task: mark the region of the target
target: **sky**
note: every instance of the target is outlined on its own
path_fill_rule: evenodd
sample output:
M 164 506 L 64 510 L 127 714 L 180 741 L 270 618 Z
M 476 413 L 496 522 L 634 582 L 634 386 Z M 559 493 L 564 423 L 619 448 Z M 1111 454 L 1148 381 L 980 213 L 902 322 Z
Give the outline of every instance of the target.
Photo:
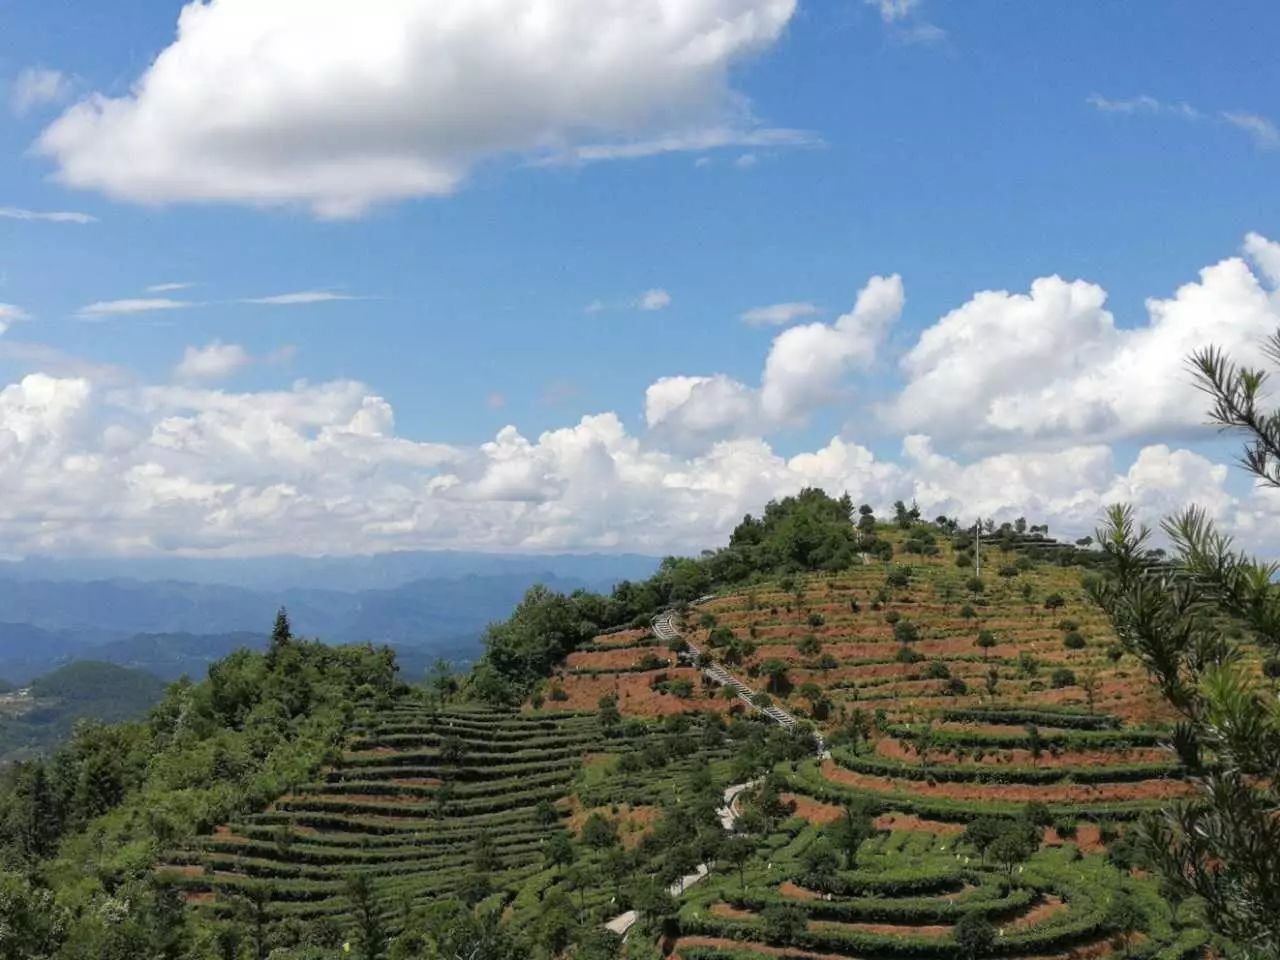
M 407 549 L 678 552 L 718 545 L 746 512 L 813 484 L 880 508 L 914 498 L 928 515 L 1031 519 L 1066 537 L 1090 533 L 1108 502 L 1132 502 L 1149 522 L 1194 500 L 1253 550 L 1280 538 L 1280 500 L 1232 466 L 1238 443 L 1211 430 L 1183 360 L 1211 342 L 1252 364 L 1280 320 L 1280 63 L 1274 55 L 1280 10 L 1268 2 L 1131 4 L 966 3 L 946 0 L 314 0 L 27 4 L 0 3 L 0 556 L 348 554 Z

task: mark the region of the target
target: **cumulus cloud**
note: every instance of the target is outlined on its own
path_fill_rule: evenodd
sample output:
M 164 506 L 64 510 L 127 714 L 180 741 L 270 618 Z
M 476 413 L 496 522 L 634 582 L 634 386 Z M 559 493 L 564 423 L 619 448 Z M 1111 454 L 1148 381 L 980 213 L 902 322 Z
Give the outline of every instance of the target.
M 775 338 L 766 359 L 759 388 L 752 388 L 726 375 L 663 377 L 646 390 L 645 417 L 648 425 L 658 438 L 686 449 L 727 437 L 766 432 L 799 422 L 813 410 L 836 398 L 844 388 L 846 376 L 852 371 L 869 367 L 888 329 L 900 317 L 905 297 L 901 277 L 873 277 L 859 294 L 854 308 L 831 324 L 815 323 L 789 328 Z
M 12 112 L 19 117 L 25 116 L 36 108 L 66 100 L 70 95 L 72 85 L 70 79 L 57 70 L 40 67 L 33 67 L 22 70 L 13 82 L 10 91 L 9 101 Z
M 252 356 L 240 345 L 215 341 L 203 347 L 187 347 L 181 361 L 175 368 L 175 377 L 184 380 L 217 380 L 224 379 L 241 370 L 252 362 Z
M 478 446 L 434 443 L 398 435 L 392 403 L 364 384 L 347 380 L 260 391 L 216 389 L 207 383 L 251 360 L 241 347 L 216 342 L 187 352 L 175 383 L 147 385 L 66 362 L 39 350 L 4 357 L 46 367 L 0 390 L 0 553 L 185 553 L 200 554 L 340 553 L 447 547 L 528 551 L 596 550 L 691 551 L 720 543 L 744 513 L 810 485 L 883 509 L 895 499 L 915 499 L 927 515 L 1029 517 L 1067 538 L 1091 532 L 1105 505 L 1131 501 L 1149 521 L 1196 501 L 1252 550 L 1280 539 L 1280 494 L 1260 489 L 1233 492 L 1230 468 L 1163 438 L 1115 447 L 1106 440 L 1198 421 L 1204 398 L 1177 395 L 1184 350 L 1214 339 L 1246 358 L 1247 339 L 1274 326 L 1280 246 L 1251 233 L 1244 250 L 1270 289 L 1243 258 L 1224 260 L 1166 299 L 1149 301 L 1147 326 L 1121 329 L 1105 309 L 1105 292 L 1091 284 L 1045 277 L 1026 294 L 980 293 L 924 333 L 903 362 L 911 381 L 890 412 L 928 424 L 908 430 L 899 455 L 886 460 L 848 436 L 785 457 L 764 435 L 840 394 L 846 376 L 870 366 L 905 302 L 899 278 L 872 278 L 844 317 L 789 329 L 774 339 L 758 388 L 722 375 L 662 377 L 645 392 L 647 431 L 630 432 L 616 413 L 596 413 L 533 437 L 508 424 Z M 966 432 L 1006 445 L 977 453 L 954 449 Z M 944 392 L 934 401 L 911 390 L 928 377 Z
M 1251 234 L 1244 248 L 1267 282 L 1254 273 L 1243 258 L 1230 258 L 1201 271 L 1199 281 L 1182 286 L 1168 299 L 1148 299 L 1146 325 L 1121 329 L 1106 307 L 1106 291 L 1094 284 L 1051 277 L 1035 280 L 1028 294 L 983 291 L 924 331 L 901 361 L 907 386 L 881 410 L 890 426 L 977 441 L 1014 436 L 1025 440 L 1138 438 L 1186 431 L 1204 422 L 1203 402 L 1185 369 L 1185 357 L 1211 342 L 1247 362 L 1261 361 L 1260 342 L 1280 326 L 1280 299 L 1275 290 L 1280 246 Z
M 55 223 L 88 224 L 97 222 L 97 218 L 87 214 L 73 211 L 33 211 L 28 209 L 12 207 L 0 207 L 0 219 L 9 219 L 23 221 L 38 221 Z
M 755 307 L 744 312 L 740 317 L 743 322 L 753 326 L 785 326 L 797 320 L 818 314 L 821 310 L 811 302 L 786 302 L 771 305 Z
M 134 298 L 95 302 L 82 307 L 76 314 L 82 318 L 99 319 L 116 316 L 120 316 L 185 309 L 198 305 L 191 302 L 159 297 L 155 298 Z
M 692 455 L 659 448 L 629 433 L 614 413 L 597 414 L 531 438 L 509 425 L 479 447 L 466 448 L 399 437 L 390 403 L 359 382 L 297 383 L 285 391 L 233 392 L 190 386 L 101 385 L 81 377 L 32 374 L 0 391 L 0 546 L 8 553 L 341 553 L 436 547 L 531 551 L 587 550 L 692 551 L 721 542 L 744 513 L 810 485 L 884 508 L 896 498 L 916 499 L 926 514 L 1033 518 L 1070 537 L 1090 531 L 1107 503 L 1130 500 L 1150 519 L 1195 499 L 1254 545 L 1280 535 L 1280 502 L 1257 493 L 1237 499 L 1224 488 L 1228 469 L 1191 452 L 1153 444 L 1123 464 L 1105 444 L 1070 445 L 1050 452 L 1024 451 L 962 461 L 938 453 L 927 435 L 908 436 L 899 461 L 880 460 L 864 446 L 839 437 L 813 450 L 785 458 L 758 436 L 726 440 Z
M 563 156 L 591 146 L 600 158 L 766 139 L 728 78 L 731 65 L 774 44 L 794 14 L 796 0 L 637 0 L 625 4 L 592 0 L 386 0 L 369 8 L 338 0 L 211 0 L 189 3 L 180 11 L 176 41 L 158 55 L 127 96 L 93 95 L 70 108 L 41 135 L 36 148 L 55 162 L 60 182 L 139 202 L 196 201 L 305 205 L 323 217 L 354 217 L 376 202 L 451 194 L 480 160 L 499 155 Z

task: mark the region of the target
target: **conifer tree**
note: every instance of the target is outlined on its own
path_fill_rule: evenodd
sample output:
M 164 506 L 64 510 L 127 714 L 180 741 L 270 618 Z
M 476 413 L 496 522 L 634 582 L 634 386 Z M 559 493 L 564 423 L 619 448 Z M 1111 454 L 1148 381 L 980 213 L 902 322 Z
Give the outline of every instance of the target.
M 1139 657 L 1181 719 L 1171 740 L 1201 789 L 1192 801 L 1173 805 L 1145 826 L 1145 846 L 1172 890 L 1204 898 L 1206 922 L 1232 942 L 1229 956 L 1255 958 L 1280 956 L 1280 788 L 1280 698 L 1251 665 L 1252 660 L 1280 654 L 1280 565 L 1247 556 L 1215 528 L 1206 512 L 1193 506 L 1164 522 L 1163 529 L 1174 548 L 1168 560 L 1150 546 L 1151 531 L 1137 523 L 1130 507 L 1113 506 L 1098 537 L 1105 558 L 1105 576 L 1089 584 L 1090 593 L 1109 617 L 1126 650 Z M 1280 411 L 1264 412 L 1259 406 L 1268 372 L 1235 364 L 1221 351 L 1211 346 L 1189 359 L 1199 387 L 1213 400 L 1209 416 L 1218 426 L 1247 434 L 1242 463 L 1262 487 L 1280 489 Z M 1268 358 L 1280 365 L 1280 332 L 1265 345 Z

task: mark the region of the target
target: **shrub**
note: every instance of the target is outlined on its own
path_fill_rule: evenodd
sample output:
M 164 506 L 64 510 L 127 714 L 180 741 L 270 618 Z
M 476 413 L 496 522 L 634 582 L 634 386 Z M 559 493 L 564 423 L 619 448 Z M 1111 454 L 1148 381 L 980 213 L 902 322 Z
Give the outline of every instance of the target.
M 1046 610 L 1054 610 L 1062 608 L 1065 604 L 1065 600 L 1060 593 L 1050 593 L 1044 600 L 1043 605 Z
M 977 614 L 973 606 L 966 603 L 961 608 L 959 612 L 961 617 L 966 620 L 975 618 Z
M 985 590 L 985 582 L 979 577 L 975 576 L 969 578 L 966 582 L 966 587 L 971 593 L 978 594 L 982 594 Z
M 926 677 L 930 679 L 938 679 L 942 680 L 949 679 L 951 675 L 949 668 L 946 663 L 941 660 L 935 659 L 930 662 L 926 670 Z
M 919 629 L 912 621 L 903 619 L 898 622 L 894 625 L 894 637 L 896 641 L 902 644 L 906 644 L 916 642 L 919 638 Z
M 1064 646 L 1068 649 L 1076 650 L 1083 649 L 1086 645 L 1086 641 L 1083 635 L 1079 632 L 1074 630 L 1067 633 L 1063 639 Z
M 555 684 L 550 688 L 549 695 L 551 700 L 557 702 L 563 702 L 569 699 L 567 693 L 560 684 Z
M 1077 681 L 1074 672 L 1067 668 L 1056 668 L 1051 675 L 1051 684 L 1054 689 L 1061 689 L 1066 687 L 1075 685 Z
M 961 956 L 967 960 L 974 960 L 988 953 L 995 944 L 995 930 L 985 916 L 977 912 L 972 912 L 962 916 L 955 926 L 954 937 Z
M 725 626 L 717 626 L 711 630 L 708 640 L 708 644 L 712 647 L 718 647 L 725 646 L 733 642 L 736 638 L 734 632 L 729 628 Z
M 811 612 L 807 618 L 807 622 L 810 627 L 815 628 L 822 627 L 825 623 L 825 619 L 822 614 L 815 612 Z
M 785 944 L 794 944 L 807 931 L 807 917 L 803 909 L 798 904 L 774 903 L 765 908 L 761 915 L 761 919 L 765 935 L 769 941 Z
M 822 644 L 814 635 L 808 634 L 802 638 L 796 645 L 796 649 L 799 654 L 806 657 L 813 657 L 818 655 L 822 649 Z
M 962 696 L 968 693 L 968 688 L 966 682 L 962 679 L 958 677 L 952 677 L 943 684 L 942 691 L 945 695 L 954 696 Z
M 909 587 L 912 577 L 912 568 L 908 566 L 904 566 L 900 565 L 893 568 L 886 577 L 886 585 L 896 588 L 901 589 Z
M 896 625 L 901 619 L 901 613 L 897 611 L 891 610 L 884 613 L 884 621 L 891 626 Z
M 923 655 L 912 649 L 911 647 L 903 645 L 896 650 L 895 660 L 900 663 L 911 664 L 919 662 L 923 659 Z

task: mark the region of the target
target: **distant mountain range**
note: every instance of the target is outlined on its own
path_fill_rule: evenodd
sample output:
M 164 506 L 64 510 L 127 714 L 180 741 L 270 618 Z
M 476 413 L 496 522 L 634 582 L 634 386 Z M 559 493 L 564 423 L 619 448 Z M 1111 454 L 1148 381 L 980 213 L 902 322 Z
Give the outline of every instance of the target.
M 370 642 L 397 647 L 405 675 L 415 677 L 438 655 L 454 661 L 470 661 L 479 650 L 479 639 L 487 623 L 505 618 L 530 586 L 539 582 L 557 590 L 609 590 L 618 580 L 647 578 L 657 565 L 655 559 L 635 556 L 557 556 L 525 557 L 456 553 L 406 553 L 364 558 L 275 558 L 271 560 L 29 560 L 0 564 L 0 678 L 21 683 L 73 661 L 91 660 L 145 670 L 168 680 L 186 673 L 201 679 L 209 663 L 242 646 L 262 646 L 278 607 L 287 607 L 295 633 L 335 643 Z

